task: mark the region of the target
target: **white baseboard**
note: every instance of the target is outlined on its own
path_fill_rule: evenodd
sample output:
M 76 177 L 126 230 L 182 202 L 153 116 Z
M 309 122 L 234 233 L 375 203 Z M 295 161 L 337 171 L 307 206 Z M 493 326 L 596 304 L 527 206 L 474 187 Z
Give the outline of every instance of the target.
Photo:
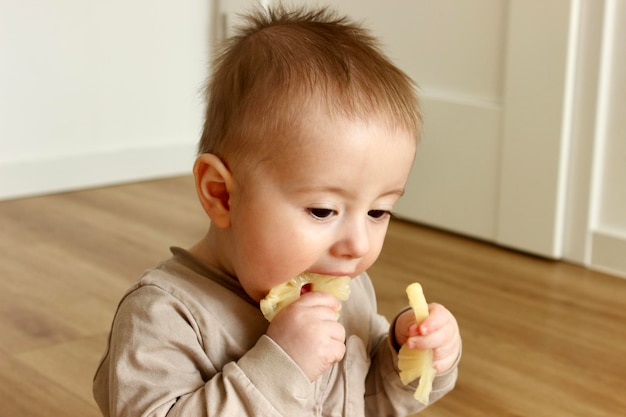
M 126 149 L 82 155 L 65 156 L 41 160 L 0 163 L 0 200 L 10 199 L 77 190 L 81 189 L 178 175 L 191 174 L 195 155 L 195 143 L 160 146 L 156 147 Z
M 613 233 L 609 233 L 601 231 L 594 231 L 592 235 L 592 245 L 591 268 L 614 275 L 626 278 L 626 235 L 620 235 Z

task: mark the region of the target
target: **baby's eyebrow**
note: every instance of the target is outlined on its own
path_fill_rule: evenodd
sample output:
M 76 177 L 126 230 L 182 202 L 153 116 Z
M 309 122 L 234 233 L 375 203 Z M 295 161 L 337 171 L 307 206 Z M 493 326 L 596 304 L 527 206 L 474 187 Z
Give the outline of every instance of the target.
M 338 186 L 328 185 L 330 186 L 324 185 L 306 185 L 308 186 L 303 186 L 296 189 L 295 192 L 300 193 L 308 193 L 312 192 L 329 193 L 350 196 L 357 193 L 344 188 Z
M 354 191 L 343 188 L 339 186 L 329 186 L 322 185 L 318 186 L 304 186 L 295 190 L 296 193 L 300 193 L 304 194 L 314 192 L 334 194 L 347 197 L 353 197 L 359 194 L 358 190 Z M 399 188 L 395 188 L 381 194 L 379 198 L 390 196 L 396 196 L 401 197 L 405 194 L 405 190 L 404 186 Z

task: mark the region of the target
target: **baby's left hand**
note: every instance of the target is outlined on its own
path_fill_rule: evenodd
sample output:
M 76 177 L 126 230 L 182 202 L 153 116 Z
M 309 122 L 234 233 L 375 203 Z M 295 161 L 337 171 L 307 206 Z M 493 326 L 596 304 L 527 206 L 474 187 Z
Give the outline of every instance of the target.
M 443 305 L 435 303 L 429 303 L 429 315 L 419 326 L 416 324 L 415 317 L 412 310 L 408 310 L 401 314 L 396 321 L 395 330 L 395 335 L 397 343 L 401 345 L 408 342 L 408 347 L 414 349 L 433 349 L 433 366 L 438 373 L 445 372 L 453 366 L 459 354 L 461 342 L 460 341 L 460 334 L 457 322 L 455 318 L 450 311 L 446 309 Z

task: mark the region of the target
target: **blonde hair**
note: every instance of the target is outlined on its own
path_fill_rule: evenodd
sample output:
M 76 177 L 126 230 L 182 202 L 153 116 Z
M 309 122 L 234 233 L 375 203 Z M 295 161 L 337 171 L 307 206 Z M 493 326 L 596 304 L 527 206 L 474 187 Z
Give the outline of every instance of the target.
M 238 27 L 235 35 L 226 40 L 214 63 L 211 79 L 206 89 L 207 105 L 204 127 L 198 149 L 199 153 L 212 153 L 225 160 L 246 158 L 248 153 L 261 153 L 274 138 L 286 138 L 301 126 L 308 113 L 321 107 L 330 118 L 337 117 L 366 120 L 373 117 L 383 121 L 392 129 L 403 129 L 419 137 L 422 121 L 413 81 L 383 54 L 374 38 L 361 26 L 325 8 L 316 10 L 300 9 L 290 11 L 279 6 L 265 10 L 260 10 L 244 16 L 245 25 Z

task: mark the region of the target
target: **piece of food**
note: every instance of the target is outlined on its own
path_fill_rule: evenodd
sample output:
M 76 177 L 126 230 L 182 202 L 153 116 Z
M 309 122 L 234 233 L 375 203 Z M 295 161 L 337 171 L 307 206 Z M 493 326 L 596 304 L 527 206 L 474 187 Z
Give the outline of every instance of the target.
M 432 383 L 437 371 L 432 367 L 432 350 L 421 350 L 409 348 L 405 343 L 400 349 L 398 357 L 398 367 L 400 370 L 400 377 L 403 384 L 407 384 L 419 378 L 419 383 L 414 395 L 415 399 L 426 405 L 429 403 L 429 396 L 432 389 Z M 409 302 L 415 316 L 418 326 L 429 314 L 428 305 L 425 299 L 421 285 L 418 283 L 413 283 L 408 286 L 406 290 L 408 296 Z
M 347 300 L 350 294 L 350 277 L 346 276 L 330 276 L 312 273 L 304 273 L 296 277 L 271 289 L 267 296 L 261 300 L 260 305 L 261 310 L 265 318 L 271 322 L 272 320 L 279 311 L 299 298 L 302 294 L 312 291 L 318 291 L 327 292 L 331 294 L 339 300 Z

